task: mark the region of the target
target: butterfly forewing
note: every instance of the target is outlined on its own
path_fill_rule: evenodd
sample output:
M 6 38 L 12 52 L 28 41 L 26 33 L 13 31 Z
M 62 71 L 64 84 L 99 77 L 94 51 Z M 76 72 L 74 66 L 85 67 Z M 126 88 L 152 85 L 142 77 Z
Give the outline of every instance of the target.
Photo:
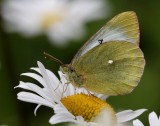
M 82 75 L 86 78 L 83 82 L 83 86 L 87 89 L 91 91 L 108 95 L 121 95 L 129 93 L 136 87 L 139 82 L 143 72 L 144 68 L 145 62 L 142 51 L 140 49 L 137 45 L 129 42 L 123 41 L 109 41 L 109 42 L 101 44 L 101 45 L 94 48 L 90 50 L 82 56 L 79 59 L 76 63 L 75 65 L 73 62 L 73 66 L 75 70 L 78 75 Z
M 83 55 L 93 48 L 103 43 L 111 41 L 127 41 L 133 43 L 135 43 L 137 46 L 139 43 L 139 26 L 137 17 L 135 13 L 136 12 L 129 11 L 128 12 L 124 12 L 116 16 L 107 23 L 92 37 L 90 38 L 78 52 L 72 61 L 73 64 L 76 61 Z

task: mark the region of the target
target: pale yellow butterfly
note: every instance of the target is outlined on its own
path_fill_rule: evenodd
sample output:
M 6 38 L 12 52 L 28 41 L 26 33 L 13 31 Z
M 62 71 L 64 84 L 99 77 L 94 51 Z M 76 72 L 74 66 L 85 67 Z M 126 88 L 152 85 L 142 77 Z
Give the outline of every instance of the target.
M 116 16 L 107 23 L 92 37 L 82 47 L 77 53 L 70 64 L 64 64 L 57 59 L 47 54 L 44 54 L 48 57 L 52 58 L 61 64 L 60 69 L 67 75 L 68 79 L 74 86 L 79 87 L 84 87 L 88 90 L 94 92 L 109 95 L 122 95 L 130 93 L 138 84 L 140 80 L 144 70 L 145 62 L 143 54 L 139 46 L 139 27 L 138 20 L 136 14 L 132 11 L 127 11 L 129 12 L 124 12 Z

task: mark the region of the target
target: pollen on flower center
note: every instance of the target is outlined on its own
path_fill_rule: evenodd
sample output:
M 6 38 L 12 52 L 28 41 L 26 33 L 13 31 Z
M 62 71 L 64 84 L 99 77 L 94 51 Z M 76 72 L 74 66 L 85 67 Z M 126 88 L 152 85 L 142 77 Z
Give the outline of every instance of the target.
M 68 110 L 69 111 L 75 116 L 82 116 L 85 120 L 86 121 L 90 121 L 100 113 L 102 109 L 107 109 L 110 114 L 114 119 L 114 115 L 115 115 L 113 110 L 110 105 L 98 98 L 92 95 L 88 95 L 84 94 L 80 93 L 82 94 L 78 94 L 66 97 L 61 99 L 61 101 L 63 104 Z

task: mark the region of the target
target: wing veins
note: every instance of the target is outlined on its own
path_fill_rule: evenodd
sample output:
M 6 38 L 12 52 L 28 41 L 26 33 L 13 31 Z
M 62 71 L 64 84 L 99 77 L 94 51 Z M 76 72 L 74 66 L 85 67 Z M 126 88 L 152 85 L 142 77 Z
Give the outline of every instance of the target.
M 111 41 L 113 41 L 108 39 L 113 39 L 114 41 L 114 36 L 117 37 L 117 40 L 122 39 L 122 40 L 126 40 L 130 42 L 136 43 L 139 42 L 139 34 L 137 34 L 139 29 L 137 17 L 135 13 L 136 12 L 131 11 L 129 12 L 124 12 L 114 17 L 107 23 L 94 35 L 83 45 L 74 57 L 71 63 L 72 65 L 75 62 L 83 55 L 93 48 L 99 45 L 95 43 L 97 41 L 104 36 L 103 40 L 104 39 L 107 38 L 106 42 Z M 136 25 L 134 26 L 138 28 L 126 31 L 116 34 L 112 36 L 108 35 L 112 32 L 116 31 L 116 29 L 122 29 L 122 30 L 130 26 L 132 25 Z M 124 35 L 129 32 L 133 32 L 133 34 L 129 35 Z M 114 26 L 114 25 L 118 25 L 121 26 L 121 27 L 115 26 L 115 29 Z M 129 24 L 130 20 L 133 23 Z M 127 24 L 126 26 L 125 24 L 125 20 Z M 133 36 L 138 36 L 136 37 L 131 37 Z M 124 21 L 124 25 L 123 23 Z M 106 33 L 106 37 L 105 35 Z M 122 33 L 122 37 L 121 35 Z M 122 26 L 121 25 L 122 23 Z
M 115 52 L 124 48 L 126 46 L 120 46 L 122 47 L 117 49 L 116 47 L 114 50 L 111 50 L 113 51 L 107 54 L 110 55 Z M 136 50 L 138 48 L 133 48 L 128 50 L 125 52 L 133 51 L 131 50 Z M 120 55 L 118 56 L 122 56 L 126 54 L 127 53 Z
M 145 58 L 140 56 L 138 57 L 133 57 L 123 58 L 117 59 L 114 61 L 124 60 L 122 59 L 126 59 L 139 58 Z M 121 56 L 122 56 L 122 55 L 121 54 Z
M 113 34 L 107 37 L 106 35 L 105 38 L 110 38 L 114 36 L 118 36 L 120 34 L 129 33 L 127 32 L 137 31 L 139 29 L 134 29 L 132 30 L 122 31 L 115 34 Z M 128 38 L 128 37 L 129 36 L 125 37 Z M 113 40 L 114 40 L 114 39 L 113 38 Z

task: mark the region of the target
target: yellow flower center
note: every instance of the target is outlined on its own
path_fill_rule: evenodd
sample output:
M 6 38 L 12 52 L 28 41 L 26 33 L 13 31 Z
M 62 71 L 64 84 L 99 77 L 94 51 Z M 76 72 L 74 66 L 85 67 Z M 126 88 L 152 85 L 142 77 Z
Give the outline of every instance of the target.
M 47 29 L 52 25 L 56 23 L 61 21 L 63 17 L 62 14 L 57 12 L 58 13 L 51 12 L 53 13 L 46 13 L 43 17 L 41 24 L 43 29 Z
M 115 120 L 115 115 L 114 111 L 110 105 L 98 98 L 96 96 L 83 94 L 81 93 L 82 94 L 77 94 L 63 98 L 62 97 L 61 101 L 63 104 L 68 110 L 69 111 L 75 116 L 82 116 L 85 120 L 86 122 L 91 121 L 95 119 L 95 117 L 99 115 L 101 111 L 102 110 L 106 109 L 108 113 L 112 116 L 113 120 Z

